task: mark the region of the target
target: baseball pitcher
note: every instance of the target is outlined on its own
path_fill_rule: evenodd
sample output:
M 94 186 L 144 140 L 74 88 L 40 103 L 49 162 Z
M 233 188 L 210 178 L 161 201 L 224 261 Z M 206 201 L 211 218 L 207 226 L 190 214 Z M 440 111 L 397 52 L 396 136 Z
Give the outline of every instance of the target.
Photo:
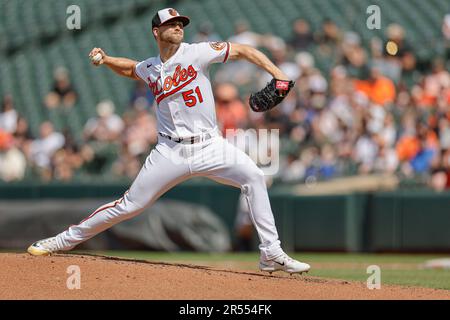
M 164 193 L 181 182 L 195 176 L 200 176 L 240 188 L 248 204 L 250 217 L 257 231 L 260 242 L 260 270 L 270 272 L 280 270 L 290 273 L 303 273 L 310 269 L 310 265 L 292 259 L 282 250 L 270 204 L 263 172 L 244 152 L 236 148 L 220 135 L 216 121 L 215 104 L 209 77 L 209 66 L 213 63 L 225 63 L 230 60 L 244 59 L 267 71 L 273 76 L 273 80 L 262 90 L 250 96 L 250 107 L 257 112 L 264 112 L 276 106 L 288 94 L 294 83 L 261 52 L 250 46 L 226 42 L 206 42 L 194 44 L 183 43 L 184 29 L 190 22 L 189 18 L 181 15 L 171 7 L 157 11 L 152 20 L 152 32 L 159 48 L 159 55 L 140 62 L 128 59 L 108 56 L 101 48 L 94 48 L 89 55 L 95 66 L 105 65 L 121 76 L 145 82 L 155 96 L 158 125 L 158 142 L 147 158 L 140 172 L 129 189 L 120 199 L 102 206 L 77 225 L 73 225 L 56 236 L 35 242 L 27 249 L 31 255 L 49 255 L 56 252 L 70 250 L 79 244 L 120 222 L 134 217 L 150 206 Z

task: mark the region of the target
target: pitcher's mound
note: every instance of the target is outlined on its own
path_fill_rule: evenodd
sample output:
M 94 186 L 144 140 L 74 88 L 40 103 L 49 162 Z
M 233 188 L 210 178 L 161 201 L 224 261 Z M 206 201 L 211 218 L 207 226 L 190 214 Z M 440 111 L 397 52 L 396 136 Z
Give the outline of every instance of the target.
M 0 292 L 0 299 L 160 299 L 165 300 L 216 299 L 220 300 L 237 299 L 259 299 L 263 300 L 286 299 L 450 299 L 450 292 L 444 290 L 391 286 L 384 285 L 380 290 L 368 290 L 364 283 L 352 282 L 278 273 L 271 276 L 256 271 L 235 271 L 189 265 L 173 264 L 95 256 L 69 255 L 56 255 L 49 257 L 34 257 L 27 254 L 0 254 L 0 282 L 3 288 Z M 68 289 L 77 285 L 77 280 L 80 280 L 80 289 Z M 80 272 L 79 279 L 75 273 L 78 269 Z

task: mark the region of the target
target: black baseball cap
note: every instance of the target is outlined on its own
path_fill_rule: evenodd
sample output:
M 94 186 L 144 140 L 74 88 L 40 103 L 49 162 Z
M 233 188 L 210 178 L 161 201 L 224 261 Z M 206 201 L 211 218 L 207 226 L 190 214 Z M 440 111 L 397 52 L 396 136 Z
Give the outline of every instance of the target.
M 180 15 L 175 9 L 171 8 L 164 8 L 166 9 L 159 10 L 155 15 L 152 20 L 152 28 L 158 27 L 170 21 L 178 20 L 182 22 L 184 26 L 188 25 L 190 21 L 189 17 Z

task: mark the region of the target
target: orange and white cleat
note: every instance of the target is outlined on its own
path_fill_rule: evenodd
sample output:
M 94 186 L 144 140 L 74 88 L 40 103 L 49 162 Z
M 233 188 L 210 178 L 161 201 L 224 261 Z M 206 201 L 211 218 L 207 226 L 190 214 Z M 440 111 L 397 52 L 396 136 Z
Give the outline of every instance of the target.
M 27 250 L 31 255 L 38 256 L 47 256 L 58 251 L 56 239 L 56 237 L 53 237 L 41 240 L 40 240 L 32 244 Z

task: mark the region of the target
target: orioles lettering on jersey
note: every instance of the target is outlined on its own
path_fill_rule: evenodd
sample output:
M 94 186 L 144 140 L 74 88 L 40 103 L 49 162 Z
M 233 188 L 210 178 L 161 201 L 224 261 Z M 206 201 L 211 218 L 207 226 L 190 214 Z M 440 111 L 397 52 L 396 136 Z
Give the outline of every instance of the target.
M 180 66 L 182 65 L 178 65 L 175 70 L 173 74 L 168 76 L 162 82 L 160 76 L 153 82 L 150 77 L 147 78 L 149 87 L 154 95 L 157 99 L 158 104 L 161 100 L 174 93 L 177 92 L 191 82 L 197 77 L 197 72 L 192 65 L 189 65 L 187 69 Z M 169 91 L 174 87 L 176 88 L 172 91 Z M 163 94 L 161 93 L 166 92 Z
M 138 77 L 145 81 L 155 98 L 155 111 L 158 122 L 158 131 L 175 137 L 192 136 L 203 132 L 207 132 L 217 127 L 214 97 L 209 77 L 209 66 L 214 63 L 223 63 L 227 61 L 231 45 L 228 43 L 211 45 L 208 41 L 194 44 L 181 43 L 178 49 L 170 58 L 163 62 L 160 55 L 143 60 L 136 65 L 135 72 Z

